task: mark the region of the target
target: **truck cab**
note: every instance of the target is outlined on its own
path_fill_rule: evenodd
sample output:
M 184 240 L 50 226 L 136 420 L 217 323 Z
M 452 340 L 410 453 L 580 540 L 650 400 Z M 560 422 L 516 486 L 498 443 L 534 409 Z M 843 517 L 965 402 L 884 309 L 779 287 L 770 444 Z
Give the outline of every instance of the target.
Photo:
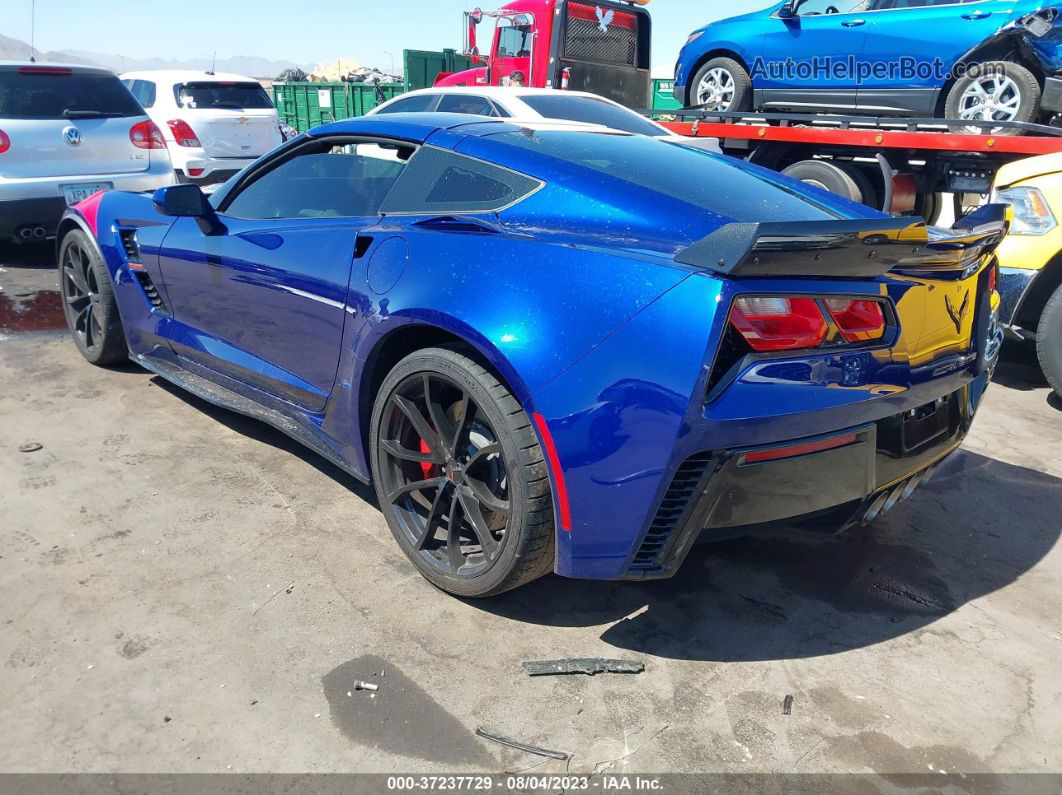
M 644 8 L 649 0 L 603 0 L 599 2 L 580 0 L 515 0 L 497 11 L 476 10 L 465 13 L 465 54 L 482 64 L 472 69 L 438 76 L 435 86 L 513 85 L 586 91 L 604 96 L 632 108 L 647 108 L 651 101 L 650 58 L 651 24 L 649 14 Z M 495 19 L 495 28 L 486 55 L 481 51 L 478 38 L 479 27 L 486 18 Z

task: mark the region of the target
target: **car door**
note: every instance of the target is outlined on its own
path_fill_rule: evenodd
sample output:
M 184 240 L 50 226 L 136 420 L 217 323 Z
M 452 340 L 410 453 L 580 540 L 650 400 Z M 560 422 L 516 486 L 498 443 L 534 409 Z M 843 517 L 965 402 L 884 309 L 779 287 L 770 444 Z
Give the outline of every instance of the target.
M 335 381 L 348 302 L 347 294 L 353 260 L 366 254 L 372 245 L 371 227 L 379 221 L 378 209 L 414 148 L 392 142 L 334 137 L 309 141 L 268 161 L 220 199 L 218 220 L 222 229 L 201 229 L 201 219 L 178 218 L 162 243 L 160 266 L 175 323 L 172 345 L 180 357 L 311 411 L 323 410 Z
M 841 111 L 853 109 L 856 105 L 857 83 L 855 75 L 834 71 L 834 63 L 848 64 L 849 59 L 858 59 L 863 50 L 867 32 L 865 15 L 847 10 L 853 8 L 852 0 L 806 0 L 795 5 L 795 16 L 782 17 L 776 12 L 767 21 L 761 58 L 753 66 L 753 82 L 760 94 L 757 106 L 766 109 L 825 110 Z
M 955 0 L 874 0 L 864 16 L 868 26 L 863 62 L 866 70 L 860 82 L 858 104 L 862 112 L 897 112 L 934 117 L 938 95 L 957 60 L 1013 19 L 1014 11 L 1031 10 L 1013 0 L 977 0 L 962 2 Z

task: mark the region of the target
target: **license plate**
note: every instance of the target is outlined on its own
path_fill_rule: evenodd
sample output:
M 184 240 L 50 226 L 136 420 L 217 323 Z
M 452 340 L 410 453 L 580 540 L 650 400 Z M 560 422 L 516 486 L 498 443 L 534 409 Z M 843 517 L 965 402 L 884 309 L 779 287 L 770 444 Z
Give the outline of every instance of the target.
M 113 189 L 113 183 L 107 182 L 98 183 L 78 184 L 60 186 L 67 206 L 73 205 L 101 191 Z
M 902 430 L 904 451 L 909 452 L 926 445 L 939 437 L 948 434 L 951 429 L 952 413 L 951 409 L 953 397 L 949 395 L 936 401 L 907 412 L 904 416 Z

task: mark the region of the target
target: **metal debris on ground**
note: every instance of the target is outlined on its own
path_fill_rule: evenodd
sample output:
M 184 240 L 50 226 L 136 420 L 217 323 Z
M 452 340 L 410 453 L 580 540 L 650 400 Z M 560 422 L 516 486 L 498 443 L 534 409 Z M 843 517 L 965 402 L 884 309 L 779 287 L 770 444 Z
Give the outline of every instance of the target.
M 569 759 L 570 754 L 564 752 L 542 748 L 530 745 L 511 739 L 490 733 L 481 728 L 477 728 L 474 733 L 483 738 L 518 750 L 537 755 L 565 761 Z
M 645 668 L 644 663 L 636 661 L 621 660 L 598 658 L 573 658 L 549 661 L 535 661 L 523 662 L 522 667 L 529 676 L 584 674 L 593 676 L 599 673 L 616 673 L 633 674 L 643 672 Z
M 376 691 L 379 689 L 378 685 L 358 680 L 353 683 L 353 689 L 356 690 Z
M 38 451 L 43 449 L 43 445 L 39 443 L 35 442 L 30 442 L 22 444 L 18 447 L 19 451 L 23 453 L 29 453 Z
M 794 698 L 792 695 L 785 695 L 783 702 L 783 714 L 788 715 L 792 714 L 792 706 Z

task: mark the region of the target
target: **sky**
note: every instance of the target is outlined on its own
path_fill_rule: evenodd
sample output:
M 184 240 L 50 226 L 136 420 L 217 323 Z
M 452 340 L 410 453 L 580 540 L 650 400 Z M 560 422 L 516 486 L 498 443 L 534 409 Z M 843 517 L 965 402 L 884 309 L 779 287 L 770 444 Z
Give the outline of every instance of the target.
M 328 62 L 342 56 L 389 71 L 392 56 L 400 70 L 402 49 L 440 50 L 448 46 L 459 50 L 462 44 L 461 11 L 479 6 L 489 9 L 501 7 L 507 0 L 476 2 L 468 0 L 273 0 L 182 0 L 178 2 L 129 0 L 36 0 L 36 45 L 39 50 L 81 50 L 136 57 L 189 58 L 210 56 L 216 49 L 218 58 L 243 55 L 306 63 Z M 649 7 L 653 20 L 653 64 L 655 76 L 669 76 L 679 49 L 691 31 L 709 21 L 770 6 L 772 0 L 652 0 Z M 26 41 L 30 39 L 31 0 L 0 0 L 0 34 Z

